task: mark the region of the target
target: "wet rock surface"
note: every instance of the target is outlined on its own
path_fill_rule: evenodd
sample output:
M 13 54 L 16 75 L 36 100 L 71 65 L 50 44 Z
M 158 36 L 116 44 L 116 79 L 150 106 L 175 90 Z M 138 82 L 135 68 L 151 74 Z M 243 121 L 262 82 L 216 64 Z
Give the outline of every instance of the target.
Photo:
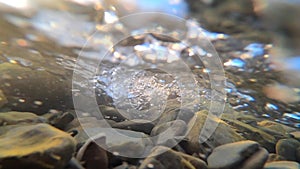
M 1 144 L 0 149 L 1 154 L 0 159 L 1 168 L 5 169 L 6 168 L 38 168 L 42 169 L 59 168 L 64 168 L 68 162 L 71 158 L 75 150 L 75 142 L 73 138 L 66 133 L 46 124 L 39 124 L 35 125 L 26 125 L 22 126 L 18 125 L 1 134 L 0 139 Z
M 299 169 L 300 166 L 299 163 L 294 162 L 290 161 L 277 161 L 279 162 L 275 162 L 267 163 L 264 167 L 264 169 Z
M 49 72 L 45 70 L 35 70 L 37 69 L 23 67 L 19 65 L 10 63 L 2 63 L 0 66 L 1 75 L 0 80 L 1 85 L 0 89 L 5 96 L 7 100 L 7 104 L 5 106 L 13 110 L 20 111 L 27 111 L 45 114 L 49 109 L 54 108 L 64 108 L 67 103 L 66 96 L 70 95 L 70 84 L 64 77 L 58 76 Z M 51 105 L 58 105 L 52 103 L 60 103 L 59 107 L 51 107 Z M 43 96 L 47 96 L 46 98 Z
M 259 144 L 255 142 L 251 141 L 242 141 L 240 142 L 232 143 L 223 145 L 218 147 L 214 149 L 212 153 L 208 158 L 208 164 L 209 168 L 217 169 L 218 168 L 222 169 L 237 168 L 261 168 L 264 164 L 267 159 L 268 155 L 268 152 L 264 149 L 259 148 Z M 256 163 L 253 162 L 255 161 Z M 247 164 L 242 164 L 245 163 Z
M 216 147 L 227 143 L 231 143 L 243 140 L 245 140 L 246 139 L 239 134 L 232 128 L 226 123 L 217 118 L 214 118 L 210 120 L 212 120 L 218 125 L 216 129 L 211 136 L 207 141 L 205 144 L 207 144 L 208 148 L 213 149 Z M 207 119 L 211 117 L 207 116 L 207 111 L 200 111 L 195 114 L 194 119 L 188 125 L 190 131 L 186 137 L 187 141 L 186 147 L 188 152 L 192 153 L 200 150 L 200 146 L 199 139 L 201 131 Z
M 47 121 L 46 118 L 39 116 L 36 115 L 36 114 L 28 112 L 7 112 L 3 113 L 0 113 L 0 126 L 12 125 L 23 124 L 25 123 L 29 124 L 42 123 Z
M 201 160 L 188 155 L 185 155 L 172 150 L 166 147 L 158 146 L 160 147 L 156 147 L 152 150 L 152 154 L 150 154 L 150 157 L 146 158 L 142 163 L 139 168 L 139 169 L 158 168 L 164 169 L 173 168 L 180 169 L 187 168 L 206 169 L 207 167 L 206 163 L 205 162 Z

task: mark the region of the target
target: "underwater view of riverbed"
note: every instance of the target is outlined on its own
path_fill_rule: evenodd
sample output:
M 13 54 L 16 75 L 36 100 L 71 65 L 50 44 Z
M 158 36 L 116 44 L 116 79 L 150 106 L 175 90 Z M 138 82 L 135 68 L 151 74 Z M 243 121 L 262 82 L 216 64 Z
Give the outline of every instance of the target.
M 290 0 L 123 0 L 0 0 L 0 169 L 174 169 L 300 169 L 300 1 Z

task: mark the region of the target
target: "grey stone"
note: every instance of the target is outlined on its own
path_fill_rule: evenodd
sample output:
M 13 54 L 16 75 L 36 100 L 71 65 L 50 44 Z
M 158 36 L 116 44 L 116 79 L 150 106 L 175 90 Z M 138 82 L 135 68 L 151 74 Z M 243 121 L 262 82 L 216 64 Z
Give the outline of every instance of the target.
M 106 151 L 100 146 L 98 145 L 105 145 L 105 135 L 101 133 L 100 134 L 92 138 L 88 139 L 85 143 L 79 150 L 77 154 L 76 158 L 83 163 L 83 166 L 87 169 L 94 169 L 96 165 L 97 166 L 102 166 L 100 167 L 104 169 L 108 168 L 108 159 Z
M 154 124 L 150 122 L 148 122 L 140 121 L 142 122 L 130 120 L 129 121 L 125 121 L 116 123 L 112 125 L 113 128 L 117 128 L 122 129 L 131 130 L 141 132 L 143 132 L 147 134 L 150 134 L 154 126 Z
M 296 158 L 297 162 L 300 162 L 300 147 L 298 147 L 296 151 Z
M 268 158 L 268 154 L 269 154 L 267 150 L 263 148 L 259 148 L 259 150 L 253 154 L 253 155 L 243 162 L 243 163 L 240 168 L 241 169 L 256 169 L 263 168 L 264 165 Z
M 274 162 L 266 163 L 263 169 L 299 169 L 300 167 L 299 163 L 290 161 L 278 161 Z
M 226 169 L 233 168 L 240 164 L 246 159 L 252 155 L 259 150 L 259 145 L 257 142 L 251 141 L 241 141 L 239 142 L 226 144 L 218 147 L 213 150 L 212 154 L 208 157 L 207 161 L 208 163 L 208 167 L 214 169 Z
M 140 169 L 160 168 L 165 169 L 181 169 L 188 168 L 193 169 L 191 168 L 200 169 L 207 169 L 207 166 L 205 162 L 200 159 L 197 158 L 180 152 L 177 152 L 173 150 L 166 147 L 160 146 L 154 147 L 151 153 L 142 163 L 139 168 Z
M 238 133 L 241 133 L 246 139 L 255 141 L 265 148 L 270 152 L 275 152 L 275 147 L 277 140 L 274 136 L 258 128 L 254 127 L 250 125 L 231 118 L 222 117 L 222 119 L 230 125 L 234 127 Z
M 209 146 L 212 149 L 218 146 L 229 143 L 245 140 L 241 135 L 237 133 L 234 129 L 223 121 L 217 118 L 212 118 L 209 120 L 211 120 L 218 125 L 215 131 L 212 132 L 212 134 L 208 140 L 206 140 L 205 144 Z M 201 145 L 199 141 L 201 131 L 203 128 L 208 116 L 207 115 L 208 111 L 201 111 L 196 113 L 192 120 L 189 122 L 188 127 L 188 133 L 185 139 L 187 143 L 188 144 L 185 146 L 185 150 L 189 153 L 199 152 Z
M 118 110 L 113 107 L 102 105 L 100 105 L 99 108 L 102 115 L 105 119 L 113 120 L 117 122 L 120 122 L 126 120 L 126 118 L 121 115 Z
M 281 156 L 285 158 L 286 160 L 295 161 L 296 161 L 296 158 L 297 148 L 300 147 L 300 142 L 299 142 L 295 139 L 290 138 L 288 139 L 282 139 L 277 142 L 276 147 L 276 153 Z
M 162 124 L 155 126 L 151 132 L 151 136 L 155 136 L 160 134 L 161 133 L 162 133 L 168 129 L 171 128 L 174 134 L 172 135 L 177 136 L 183 136 L 185 133 L 187 129 L 187 126 L 185 122 L 181 120 L 173 120 L 175 121 L 171 121 L 164 124 Z
M 153 149 L 150 155 L 144 160 L 139 168 L 139 169 L 156 168 L 151 162 L 155 161 L 159 161 L 160 165 L 160 169 L 163 165 L 163 168 L 168 169 L 184 169 L 184 167 L 181 162 L 182 158 L 177 154 L 173 151 L 166 147 L 159 146 L 154 148 Z M 149 167 L 150 166 L 152 167 Z

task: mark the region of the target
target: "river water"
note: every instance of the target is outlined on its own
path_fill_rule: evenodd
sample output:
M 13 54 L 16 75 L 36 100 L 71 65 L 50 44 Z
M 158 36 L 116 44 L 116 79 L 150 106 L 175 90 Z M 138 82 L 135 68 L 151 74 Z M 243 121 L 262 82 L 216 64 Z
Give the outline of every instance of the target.
M 0 52 L 0 68 L 5 62 L 38 71 L 45 69 L 55 76 L 62 76 L 66 79 L 71 79 L 74 68 L 77 62 L 77 75 L 88 79 L 96 93 L 96 98 L 99 104 L 112 105 L 120 110 L 122 115 L 130 119 L 154 120 L 165 108 L 168 99 L 175 99 L 183 105 L 194 110 L 207 109 L 207 105 L 211 97 L 212 79 L 208 76 L 212 70 L 204 64 L 200 57 L 208 57 L 212 53 L 204 48 L 212 43 L 223 67 L 226 80 L 224 87 L 227 96 L 224 101 L 236 111 L 275 121 L 295 127 L 300 129 L 300 102 L 287 102 L 267 96 L 265 92 L 267 86 L 282 83 L 281 73 L 273 69 L 270 61 L 272 45 L 250 40 L 246 41 L 238 40 L 229 35 L 204 30 L 194 18 L 187 18 L 187 24 L 183 29 L 188 29 L 190 36 L 194 36 L 193 31 L 202 31 L 203 41 L 199 46 L 186 46 L 185 40 L 190 37 L 180 37 L 181 33 L 176 30 L 168 32 L 173 38 L 161 36 L 163 32 L 147 33 L 142 29 L 135 28 L 123 22 L 113 9 L 104 6 L 98 2 L 92 1 L 59 1 L 51 3 L 47 1 L 36 3 L 28 3 L 24 0 L 24 3 L 13 4 L 0 2 L 0 41 L 1 45 Z M 4 106 L 3 111 L 10 109 L 20 110 L 19 104 L 30 100 L 30 94 L 25 96 L 14 96 L 15 100 L 9 100 L 8 107 Z M 61 99 L 73 99 L 69 97 L 63 97 L 47 106 L 51 108 L 60 107 L 54 104 L 62 104 Z M 45 103 L 46 97 L 40 94 L 41 99 L 29 104 L 39 105 Z M 129 33 L 131 36 L 116 44 L 118 38 Z M 73 85 L 86 87 L 90 84 L 83 84 L 73 79 Z M 62 109 L 72 109 L 71 105 L 65 104 Z M 299 88 L 293 86 L 292 90 L 299 92 Z M 187 12 L 179 15 L 184 16 Z

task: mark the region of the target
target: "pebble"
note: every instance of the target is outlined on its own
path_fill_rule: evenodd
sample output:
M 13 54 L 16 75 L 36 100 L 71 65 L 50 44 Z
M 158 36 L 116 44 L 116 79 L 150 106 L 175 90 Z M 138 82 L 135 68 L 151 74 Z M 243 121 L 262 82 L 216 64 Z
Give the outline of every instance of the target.
M 121 115 L 118 110 L 113 107 L 102 105 L 100 105 L 99 108 L 101 113 L 105 119 L 113 120 L 117 122 L 120 122 L 126 120 L 126 118 Z M 97 117 L 96 115 L 95 117 Z
M 285 158 L 286 160 L 291 161 L 296 161 L 297 148 L 299 148 L 300 146 L 300 141 L 299 143 L 296 139 L 290 138 L 286 139 L 282 139 L 277 142 L 276 147 L 276 153 L 281 156 Z
M 0 113 L 0 126 L 10 125 L 21 124 L 26 124 L 24 123 L 30 124 L 41 123 L 46 122 L 46 119 L 42 117 L 36 115 L 36 114 L 28 112 L 18 112 L 12 111 L 10 112 Z
M 100 146 L 97 144 L 104 145 L 105 145 L 105 139 L 106 141 L 105 134 L 101 133 L 98 133 L 100 134 L 96 136 L 87 140 L 84 145 L 80 148 L 77 154 L 76 158 L 83 163 L 83 167 L 84 167 L 87 169 L 94 169 L 96 165 L 97 166 L 101 166 L 101 168 L 106 169 L 108 166 L 108 161 L 107 152 Z
M 283 157 L 279 155 L 274 153 L 270 153 L 268 158 L 267 162 L 280 161 L 286 160 L 283 158 L 285 157 Z
M 175 121 L 166 122 L 168 123 L 158 125 L 154 127 L 150 134 L 151 136 L 155 136 L 160 134 L 167 130 L 167 129 L 171 128 L 173 132 L 172 136 L 184 136 L 185 133 L 187 129 L 187 126 L 185 122 L 181 120 L 173 120 Z
M 263 169 L 299 169 L 300 167 L 299 163 L 290 161 L 278 161 L 274 162 L 266 163 Z
M 125 121 L 113 124 L 112 127 L 114 128 L 130 130 L 135 131 L 142 132 L 146 134 L 150 134 L 154 126 L 154 124 L 150 122 L 146 122 L 142 121 L 141 122 L 137 121 L 133 121 L 132 120 L 128 121 Z
M 213 149 L 218 146 L 229 143 L 245 140 L 241 135 L 237 133 L 234 129 L 223 121 L 219 119 L 215 118 L 217 119 L 212 119 L 215 123 L 219 123 L 218 124 L 217 128 L 213 132 L 211 136 L 205 143 L 205 144 L 209 146 L 209 148 Z M 187 143 L 185 147 L 185 150 L 189 153 L 199 152 L 200 150 L 201 145 L 199 141 L 200 134 L 202 129 L 203 129 L 205 122 L 207 119 L 207 111 L 205 110 L 206 111 L 201 111 L 196 113 L 194 117 L 193 116 L 194 120 L 191 120 L 188 125 L 188 130 L 189 132 L 186 137 Z M 196 123 L 193 122 L 196 121 Z
M 8 102 L 7 99 L 3 93 L 1 89 L 0 92 L 0 109 L 2 107 Z
M 259 145 L 257 142 L 251 141 L 241 141 L 239 142 L 226 144 L 218 147 L 213 150 L 212 154 L 208 157 L 207 161 L 208 163 L 208 167 L 212 169 L 228 169 L 236 167 L 236 166 L 241 164 L 244 160 L 248 158 L 254 154 L 259 150 Z
M 264 165 L 268 158 L 269 153 L 268 152 L 267 150 L 263 148 L 258 148 L 260 149 L 256 152 L 250 157 L 246 160 L 245 161 L 241 166 L 240 169 L 256 169 L 263 168 Z
M 153 148 L 151 154 L 144 160 L 143 161 L 139 168 L 140 169 L 160 168 L 163 169 L 183 169 L 188 168 L 193 169 L 191 168 L 200 169 L 207 169 L 207 166 L 205 162 L 200 159 L 191 156 L 186 154 L 180 153 L 166 147 L 160 146 L 156 146 L 158 147 Z
M 25 169 L 32 168 L 47 169 L 54 168 L 61 169 L 68 163 L 72 156 L 75 150 L 75 141 L 70 135 L 51 126 L 47 124 L 38 124 L 32 125 L 17 126 L 0 135 L 0 165 L 2 169 L 7 169 L 14 168 Z
M 290 133 L 293 137 L 299 141 L 300 141 L 300 131 L 295 131 Z
M 265 148 L 270 152 L 275 152 L 275 145 L 277 141 L 277 139 L 272 135 L 258 128 L 254 127 L 250 125 L 234 119 L 222 117 L 223 121 L 224 120 L 230 125 L 236 128 L 237 132 L 241 133 L 246 139 L 255 141 Z

